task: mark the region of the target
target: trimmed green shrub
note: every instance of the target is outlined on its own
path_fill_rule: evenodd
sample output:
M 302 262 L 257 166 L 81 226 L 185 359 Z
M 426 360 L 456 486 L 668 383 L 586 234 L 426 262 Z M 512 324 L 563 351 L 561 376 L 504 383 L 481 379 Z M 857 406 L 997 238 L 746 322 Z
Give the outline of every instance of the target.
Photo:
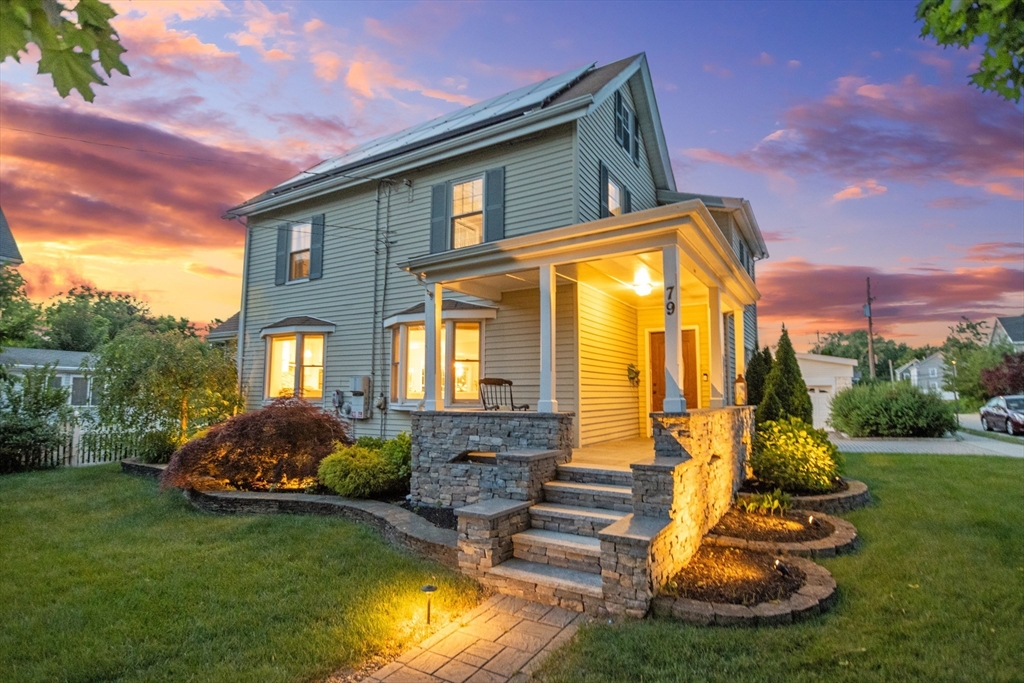
M 757 406 L 763 401 L 765 381 L 774 363 L 770 348 L 766 346 L 761 350 L 755 349 L 748 364 L 745 378 L 747 385 L 747 401 L 749 405 Z
M 795 352 L 785 327 L 783 326 L 774 361 L 765 380 L 763 396 L 755 413 L 755 419 L 758 424 L 780 420 L 790 416 L 798 418 L 808 423 L 812 422 L 813 407 L 796 358 Z
M 46 365 L 29 369 L 22 374 L 7 373 L 0 380 L 0 474 L 56 467 L 59 449 L 70 444 L 72 430 L 76 419 L 68 402 L 68 389 L 55 387 L 56 372 L 52 366 Z
M 829 440 L 825 431 L 816 429 L 798 418 L 790 418 L 782 420 L 767 422 L 757 428 L 751 463 L 754 474 L 758 481 L 792 494 L 817 494 L 831 491 L 840 472 L 842 463 L 837 448 Z
M 360 439 L 352 446 L 340 446 L 320 464 L 318 475 L 321 483 L 344 497 L 370 498 L 401 495 L 408 493 L 411 477 L 411 437 L 404 431 L 393 439 L 387 441 L 365 437 Z
M 956 429 L 956 422 L 952 406 L 942 400 L 939 395 L 925 392 L 907 382 L 889 383 L 878 382 L 867 384 L 859 384 L 841 391 L 833 399 L 829 423 L 836 429 L 854 437 L 939 437 Z

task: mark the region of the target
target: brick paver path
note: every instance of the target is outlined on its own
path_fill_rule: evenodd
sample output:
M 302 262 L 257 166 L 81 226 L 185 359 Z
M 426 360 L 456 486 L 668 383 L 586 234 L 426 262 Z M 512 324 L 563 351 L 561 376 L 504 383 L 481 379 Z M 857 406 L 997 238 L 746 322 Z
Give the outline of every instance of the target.
M 385 681 L 389 683 L 519 683 L 528 679 L 530 674 L 550 652 L 568 641 L 588 618 L 584 615 L 556 607 L 550 607 L 509 596 L 494 596 L 417 646 L 392 663 L 366 677 L 364 681 Z

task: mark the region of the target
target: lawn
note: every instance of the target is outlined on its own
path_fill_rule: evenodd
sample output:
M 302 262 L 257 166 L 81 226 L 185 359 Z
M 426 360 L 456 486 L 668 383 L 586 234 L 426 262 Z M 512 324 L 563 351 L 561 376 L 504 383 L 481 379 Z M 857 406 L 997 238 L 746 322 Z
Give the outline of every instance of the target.
M 479 598 L 473 583 L 435 564 L 409 556 L 386 545 L 373 530 L 344 520 L 297 516 L 216 516 L 195 511 L 176 490 L 160 493 L 154 481 L 122 475 L 116 465 L 0 476 L 0 681 L 256 681 L 260 682 L 317 680 L 338 669 L 402 649 L 427 635 L 422 584 L 437 583 L 433 607 L 434 629 L 475 604 Z
M 980 436 L 1015 444 L 1024 444 L 1024 440 L 1019 437 L 1002 433 L 979 430 L 964 427 L 960 427 L 959 431 L 965 432 L 973 435 Z
M 847 454 L 848 475 L 868 483 L 877 504 L 845 516 L 856 525 L 864 542 L 858 554 L 820 561 L 835 575 L 840 591 L 839 604 L 831 613 L 792 627 L 748 629 L 705 629 L 662 620 L 591 626 L 582 631 L 578 639 L 548 659 L 538 677 L 547 682 L 630 682 L 689 681 L 734 683 L 776 681 L 1024 681 L 1024 462 L 1007 458 L 904 455 Z

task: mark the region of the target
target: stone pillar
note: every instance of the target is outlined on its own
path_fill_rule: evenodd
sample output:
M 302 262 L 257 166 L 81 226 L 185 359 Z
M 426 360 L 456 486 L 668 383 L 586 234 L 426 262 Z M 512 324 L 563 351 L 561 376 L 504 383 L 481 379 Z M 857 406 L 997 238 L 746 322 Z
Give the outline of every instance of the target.
M 444 406 L 441 388 L 441 374 L 440 370 L 443 360 L 441 356 L 441 332 L 443 328 L 442 313 L 442 286 L 436 282 L 426 285 L 424 320 L 425 320 L 425 380 L 423 410 L 442 410 Z
M 683 396 L 681 304 L 680 279 L 680 249 L 678 245 L 669 245 L 662 248 L 664 288 L 663 310 L 665 337 L 665 396 L 662 410 L 667 413 L 685 413 L 686 403 Z
M 547 264 L 539 267 L 540 285 L 540 378 L 538 412 L 547 413 L 559 412 L 556 394 L 556 278 L 554 265 Z
M 529 507 L 534 503 L 494 498 L 480 503 L 457 509 L 458 527 L 459 566 L 463 573 L 476 578 L 480 577 L 489 569 L 513 557 L 513 535 L 524 531 L 530 527 Z
M 710 287 L 708 291 L 708 315 L 710 369 L 710 387 L 711 391 L 710 408 L 723 408 L 725 391 L 724 378 L 724 350 L 725 344 L 720 290 L 716 287 Z

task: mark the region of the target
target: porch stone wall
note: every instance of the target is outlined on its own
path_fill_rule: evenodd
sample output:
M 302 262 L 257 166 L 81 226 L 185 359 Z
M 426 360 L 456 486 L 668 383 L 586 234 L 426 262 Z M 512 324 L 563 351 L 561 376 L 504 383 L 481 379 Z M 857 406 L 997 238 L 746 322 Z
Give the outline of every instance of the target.
M 573 413 L 492 412 L 421 411 L 412 414 L 412 499 L 418 503 L 460 507 L 495 498 L 526 501 L 542 501 L 543 484 L 555 478 L 556 466 L 571 459 L 573 432 Z M 496 465 L 452 461 L 466 451 L 496 452 Z

